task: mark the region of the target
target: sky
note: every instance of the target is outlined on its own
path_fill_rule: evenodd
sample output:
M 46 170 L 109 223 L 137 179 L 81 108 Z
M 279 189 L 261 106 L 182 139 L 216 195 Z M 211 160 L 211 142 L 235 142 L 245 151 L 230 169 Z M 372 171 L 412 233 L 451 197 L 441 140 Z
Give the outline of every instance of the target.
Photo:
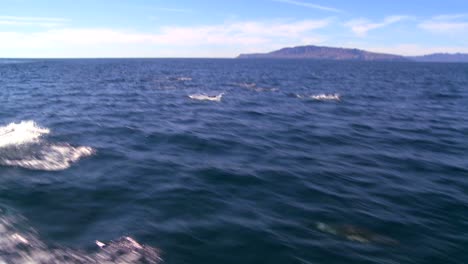
M 356 48 L 372 51 L 408 55 L 419 55 L 437 52 L 468 52 L 468 0 L 354 0 L 171 0 L 0 0 L 0 58 L 55 58 L 154 57 L 204 57 L 213 58 L 234 57 L 241 53 L 266 52 L 285 47 L 309 45 Z

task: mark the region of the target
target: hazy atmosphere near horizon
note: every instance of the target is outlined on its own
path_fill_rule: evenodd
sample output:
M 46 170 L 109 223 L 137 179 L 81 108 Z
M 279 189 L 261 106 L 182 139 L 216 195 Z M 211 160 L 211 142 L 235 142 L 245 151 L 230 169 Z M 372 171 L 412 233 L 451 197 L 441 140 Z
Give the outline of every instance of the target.
M 61 0 L 40 1 L 36 0 L 1 0 L 0 5 L 0 57 L 9 58 L 139 57 L 234 57 L 241 53 L 265 52 L 288 46 L 311 45 L 357 48 L 373 51 L 409 55 L 420 55 L 439 52 L 468 52 L 468 10 L 466 0 L 431 1 L 416 0 L 412 1 L 344 1 L 340 0 L 324 1 L 280 0 L 196 1 L 191 0 L 169 1 L 148 0 L 120 1 L 103 0 L 97 1 L 85 0 L 81 1 Z
M 0 0 L 0 264 L 263 264 L 468 264 L 468 0 L 423 1 L 265 0 L 199 1 L 123 0 Z

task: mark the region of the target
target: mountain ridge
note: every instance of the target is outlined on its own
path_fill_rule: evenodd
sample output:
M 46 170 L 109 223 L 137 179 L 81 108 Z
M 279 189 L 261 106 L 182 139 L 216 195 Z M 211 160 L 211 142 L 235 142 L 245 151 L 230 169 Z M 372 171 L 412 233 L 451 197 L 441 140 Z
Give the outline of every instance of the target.
M 394 54 L 372 52 L 354 48 L 344 48 L 321 46 L 308 45 L 304 46 L 288 47 L 265 53 L 255 53 L 241 54 L 236 58 L 240 59 L 267 58 L 274 59 L 304 59 L 327 60 L 341 60 L 368 61 L 403 61 L 426 62 L 468 62 L 468 54 L 458 53 L 451 54 L 449 53 L 437 53 L 420 56 L 405 56 Z
M 468 62 L 468 54 L 460 53 L 432 53 L 434 54 L 429 54 L 421 56 L 417 56 L 407 57 L 415 61 L 422 62 Z

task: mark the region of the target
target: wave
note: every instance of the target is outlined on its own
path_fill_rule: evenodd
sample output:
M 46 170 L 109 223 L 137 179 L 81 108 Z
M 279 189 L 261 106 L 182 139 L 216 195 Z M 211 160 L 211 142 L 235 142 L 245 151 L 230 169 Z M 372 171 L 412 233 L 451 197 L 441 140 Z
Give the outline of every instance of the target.
M 105 243 L 96 241 L 98 251 L 94 253 L 88 253 L 78 250 L 57 246 L 49 246 L 42 242 L 36 232 L 32 229 L 20 230 L 16 227 L 16 221 L 10 218 L 0 217 L 0 263 L 10 263 L 14 264 L 31 263 L 150 263 L 154 264 L 162 262 L 160 250 L 156 248 L 138 243 L 137 241 L 130 237 L 124 237 Z
M 221 93 L 221 94 L 214 96 L 207 95 L 203 94 L 195 94 L 187 96 L 191 99 L 198 100 L 200 100 L 215 101 L 220 102 L 224 94 L 225 93 Z
M 85 157 L 93 155 L 95 151 L 93 148 L 85 146 L 74 147 L 67 143 L 49 143 L 41 140 L 42 136 L 50 133 L 50 129 L 40 127 L 33 121 L 23 121 L 19 123 L 12 123 L 0 128 L 0 165 L 7 166 L 14 166 L 37 170 L 56 171 L 68 169 L 74 163 Z

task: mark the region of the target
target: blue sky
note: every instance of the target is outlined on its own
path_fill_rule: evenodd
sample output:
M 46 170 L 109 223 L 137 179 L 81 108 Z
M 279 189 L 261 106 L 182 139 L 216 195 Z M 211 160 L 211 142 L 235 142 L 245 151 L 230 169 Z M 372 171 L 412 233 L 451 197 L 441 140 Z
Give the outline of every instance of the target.
M 271 51 L 285 46 L 314 45 L 361 48 L 373 51 L 412 55 L 436 52 L 468 52 L 468 2 L 464 0 L 408 0 L 352 1 L 346 0 L 233 0 L 229 1 L 189 0 L 169 1 L 155 0 L 0 0 L 0 57 L 52 57 L 56 58 L 65 57 L 233 57 L 241 53 Z

